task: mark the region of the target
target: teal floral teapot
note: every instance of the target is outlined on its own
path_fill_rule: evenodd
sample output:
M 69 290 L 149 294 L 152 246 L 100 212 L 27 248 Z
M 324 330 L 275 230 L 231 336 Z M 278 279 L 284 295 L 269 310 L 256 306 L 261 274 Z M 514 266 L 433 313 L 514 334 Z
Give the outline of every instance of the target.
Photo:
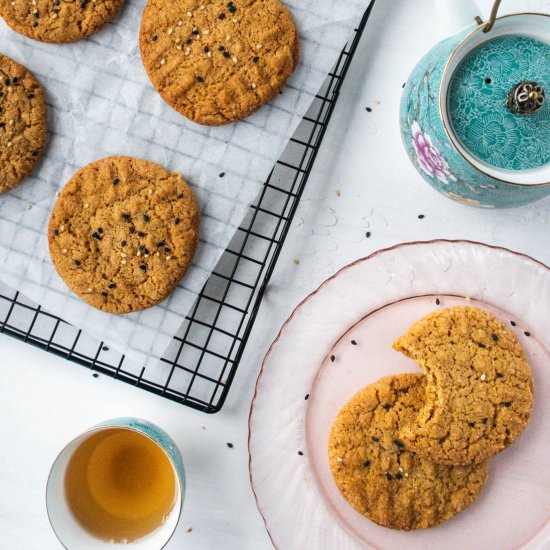
M 424 179 L 433 187 L 450 198 L 468 205 L 487 208 L 500 208 L 520 206 L 550 195 L 550 14 L 520 13 L 496 17 L 501 0 L 497 0 L 487 23 L 474 13 L 468 18 L 473 24 L 435 46 L 415 67 L 406 84 L 401 105 L 400 123 L 403 142 L 411 160 Z M 438 0 L 448 12 L 473 4 L 462 0 Z

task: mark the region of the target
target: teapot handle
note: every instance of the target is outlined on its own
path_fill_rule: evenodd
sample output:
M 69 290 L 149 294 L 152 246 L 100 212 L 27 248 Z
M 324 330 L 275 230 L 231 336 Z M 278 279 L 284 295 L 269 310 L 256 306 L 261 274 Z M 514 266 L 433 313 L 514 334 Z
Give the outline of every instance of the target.
M 488 33 L 492 28 L 496 20 L 501 2 L 501 0 L 495 0 L 494 5 L 493 5 L 489 19 L 485 26 L 483 30 L 484 33 Z

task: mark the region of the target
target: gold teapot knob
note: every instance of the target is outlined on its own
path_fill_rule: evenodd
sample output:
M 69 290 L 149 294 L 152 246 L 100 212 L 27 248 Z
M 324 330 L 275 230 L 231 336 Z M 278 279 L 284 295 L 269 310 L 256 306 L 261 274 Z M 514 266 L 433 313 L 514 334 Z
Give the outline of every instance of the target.
M 528 115 L 536 113 L 543 107 L 545 100 L 545 91 L 539 84 L 533 81 L 524 81 L 519 83 L 507 93 L 506 101 L 506 105 L 512 113 L 520 115 Z

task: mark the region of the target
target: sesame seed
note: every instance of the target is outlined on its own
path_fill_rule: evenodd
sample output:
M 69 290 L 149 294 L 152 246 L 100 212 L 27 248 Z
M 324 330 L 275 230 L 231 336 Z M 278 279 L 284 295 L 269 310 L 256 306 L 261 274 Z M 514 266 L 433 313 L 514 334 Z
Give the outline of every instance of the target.
M 351 344 L 355 346 L 357 345 L 357 342 L 355 340 L 351 340 Z
M 436 305 L 440 305 L 440 303 L 441 303 L 439 298 L 436 298 Z
M 508 408 L 511 407 L 512 403 L 508 401 L 509 402 L 504 402 L 503 405 Z
M 218 15 L 218 19 L 222 20 L 225 19 L 226 15 L 225 13 L 221 13 Z
M 332 363 L 333 362 L 335 361 L 335 355 L 331 355 L 330 359 Z
M 525 336 L 529 337 L 531 334 L 530 332 L 526 331 L 524 333 Z
M 192 17 L 192 12 L 188 11 L 187 14 L 188 17 Z
M 234 446 L 232 443 L 228 442 L 226 444 L 228 448 L 233 448 Z
M 149 222 L 150 221 L 150 217 L 146 214 L 143 215 L 143 219 L 145 222 Z
M 171 256 L 166 256 L 165 260 L 166 259 L 168 262 L 171 258 Z
M 222 178 L 227 174 L 225 172 L 221 172 L 220 174 L 219 172 L 219 177 Z
M 68 251 L 66 248 L 63 248 L 62 251 L 65 255 Z
M 254 56 L 252 59 L 253 62 L 256 63 L 259 61 L 259 57 L 258 56 Z
M 367 460 L 363 462 L 363 467 L 365 467 L 365 468 L 370 466 L 371 462 L 370 460 Z
M 484 373 L 480 376 L 480 380 L 483 381 L 485 381 L 486 377 L 486 374 Z
M 302 451 L 298 451 L 298 453 L 296 453 L 300 456 L 303 456 L 304 453 Z
M 337 460 L 339 462 L 343 462 L 343 459 L 341 457 L 337 457 L 336 461 Z
M 126 264 L 126 260 L 124 259 L 122 259 L 121 262 L 122 265 L 125 265 Z
M 173 28 L 169 28 L 167 32 L 168 35 L 171 35 L 173 32 Z
M 165 65 L 166 61 L 165 59 L 161 59 L 160 63 L 161 65 Z
M 204 82 L 204 78 L 201 76 L 196 76 L 196 80 L 197 82 L 202 83 Z

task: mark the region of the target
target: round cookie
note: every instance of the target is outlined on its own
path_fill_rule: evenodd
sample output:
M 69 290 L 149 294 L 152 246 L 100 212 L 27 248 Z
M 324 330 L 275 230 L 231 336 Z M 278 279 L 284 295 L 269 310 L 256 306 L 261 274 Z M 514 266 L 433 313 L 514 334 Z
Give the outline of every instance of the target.
M 292 15 L 279 0 L 235 0 L 231 2 L 224 0 L 179 0 L 172 2 L 161 0 L 149 0 L 143 14 L 140 35 L 140 47 L 143 64 L 154 86 L 167 103 L 192 121 L 206 125 L 221 125 L 246 117 L 277 95 L 298 64 L 299 52 L 299 39 Z
M 47 132 L 47 114 L 45 97 L 42 89 L 33 75 L 24 67 L 0 53 L 0 194 L 17 186 L 31 171 L 39 159 L 46 142 Z
M 522 348 L 512 332 L 490 313 L 474 307 L 454 307 L 436 311 L 413 324 L 407 332 L 394 343 L 394 348 L 417 362 L 427 376 L 426 401 L 415 422 L 402 430 L 401 437 L 407 446 L 423 457 L 445 464 L 469 464 L 479 462 L 503 450 L 517 439 L 528 423 L 533 405 L 533 382 L 530 368 Z
M 128 313 L 148 308 L 162 301 L 172 292 L 191 264 L 198 244 L 199 234 L 199 212 L 197 202 L 191 188 L 178 173 L 170 173 L 154 162 L 124 157 L 110 157 L 92 163 L 77 172 L 62 190 L 51 215 L 48 234 L 50 254 L 57 271 L 69 288 L 89 304 L 105 312 Z
M 75 42 L 98 32 L 104 24 L 111 21 L 122 7 L 124 0 L 16 0 L 0 0 L 0 15 L 13 30 L 29 38 L 50 43 L 62 43 Z
M 358 392 L 343 408 L 334 421 L 329 438 L 329 462 L 335 482 L 344 498 L 359 512 L 382 526 L 404 530 L 432 527 L 452 517 L 474 502 L 485 485 L 488 467 L 486 463 L 459 467 L 437 464 L 419 457 L 408 449 L 399 438 L 399 432 L 402 427 L 414 421 L 424 402 L 425 377 L 417 374 L 404 374 L 384 378 Z

